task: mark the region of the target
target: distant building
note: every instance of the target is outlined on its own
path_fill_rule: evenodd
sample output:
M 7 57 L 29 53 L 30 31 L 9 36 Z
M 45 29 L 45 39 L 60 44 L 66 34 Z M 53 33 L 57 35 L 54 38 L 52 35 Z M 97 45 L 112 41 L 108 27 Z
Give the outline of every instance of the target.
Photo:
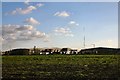
M 78 50 L 76 49 L 72 49 L 71 51 L 70 49 L 70 54 L 78 54 Z
M 117 54 L 118 53 L 118 49 L 114 48 L 107 48 L 103 47 L 100 47 L 96 48 L 83 49 L 78 53 L 81 54 Z
M 54 48 L 53 47 L 51 55 L 52 54 L 60 54 L 61 48 Z
M 42 50 L 41 53 L 44 54 L 51 54 L 52 53 L 52 49 L 44 49 L 46 50 Z
M 60 52 L 62 54 L 70 54 L 71 50 L 70 48 L 62 48 Z

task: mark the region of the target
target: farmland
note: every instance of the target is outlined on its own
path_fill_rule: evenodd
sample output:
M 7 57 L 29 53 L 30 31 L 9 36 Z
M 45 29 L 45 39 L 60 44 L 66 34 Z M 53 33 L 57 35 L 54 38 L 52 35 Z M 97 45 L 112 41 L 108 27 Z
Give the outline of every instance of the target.
M 120 78 L 120 64 L 119 66 L 120 59 L 120 55 L 28 55 L 20 56 L 16 55 L 18 56 L 3 56 L 2 59 L 3 63 L 2 64 L 2 73 L 3 79 L 14 79 L 16 80 L 21 79 L 25 79 L 46 80 L 78 80 L 83 79 L 96 80 L 100 79 L 105 80 L 119 80 Z

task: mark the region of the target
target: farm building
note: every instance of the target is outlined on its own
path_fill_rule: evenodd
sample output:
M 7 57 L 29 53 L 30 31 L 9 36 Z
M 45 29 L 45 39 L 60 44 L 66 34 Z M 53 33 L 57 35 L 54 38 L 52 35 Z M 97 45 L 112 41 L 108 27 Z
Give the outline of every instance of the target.
M 78 50 L 76 49 L 71 49 L 70 52 L 70 54 L 78 54 Z
M 33 48 L 31 49 L 30 50 L 30 54 L 33 55 L 37 55 L 41 54 L 41 52 L 45 49 L 41 48 L 34 48 L 36 49 Z
M 118 53 L 118 49 L 114 48 L 107 48 L 103 47 L 100 47 L 96 48 L 83 49 L 80 51 L 79 50 L 79 54 L 117 54 Z
M 71 49 L 69 48 L 62 48 L 60 52 L 62 54 L 70 54 Z
M 61 48 L 52 48 L 52 53 L 50 54 L 60 54 Z
M 41 54 L 51 54 L 52 53 L 52 49 L 45 49 L 41 51 Z

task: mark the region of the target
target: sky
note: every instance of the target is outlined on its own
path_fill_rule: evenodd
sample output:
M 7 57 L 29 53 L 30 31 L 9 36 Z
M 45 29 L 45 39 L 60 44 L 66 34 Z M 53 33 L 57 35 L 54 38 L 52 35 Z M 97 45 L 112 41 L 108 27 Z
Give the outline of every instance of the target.
M 4 50 L 8 50 L 14 48 L 33 48 L 33 46 L 42 47 L 42 48 L 47 47 L 47 48 L 60 47 L 60 48 L 65 47 L 81 49 L 84 48 L 89 48 L 96 47 L 113 47 L 117 48 L 118 46 L 118 3 L 116 2 L 32 2 L 27 1 L 23 2 L 3 2 L 2 5 L 2 37 L 0 37 L 0 41 L 2 42 L 2 49 Z M 84 46 L 84 36 L 85 38 L 85 47 Z
M 118 48 L 120 48 L 120 15 L 118 15 Z M 120 13 L 120 1 L 118 4 L 118 13 Z
M 26 0 L 27 2 L 29 1 L 34 2 L 119 2 L 119 0 Z M 25 0 L 1 0 L 3 2 L 24 2 Z

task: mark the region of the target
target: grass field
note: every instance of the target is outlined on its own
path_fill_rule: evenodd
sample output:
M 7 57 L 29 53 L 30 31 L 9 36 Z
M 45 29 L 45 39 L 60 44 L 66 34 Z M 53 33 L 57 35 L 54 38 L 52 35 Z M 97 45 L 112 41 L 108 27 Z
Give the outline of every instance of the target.
M 2 64 L 2 73 L 3 79 L 12 79 L 16 80 L 20 79 L 20 80 L 24 79 L 31 80 L 29 79 L 40 80 L 81 80 L 85 79 L 90 80 L 120 80 L 120 66 L 119 64 L 120 60 L 120 56 L 118 55 L 39 55 L 35 56 L 3 56 L 2 59 L 3 63 Z

